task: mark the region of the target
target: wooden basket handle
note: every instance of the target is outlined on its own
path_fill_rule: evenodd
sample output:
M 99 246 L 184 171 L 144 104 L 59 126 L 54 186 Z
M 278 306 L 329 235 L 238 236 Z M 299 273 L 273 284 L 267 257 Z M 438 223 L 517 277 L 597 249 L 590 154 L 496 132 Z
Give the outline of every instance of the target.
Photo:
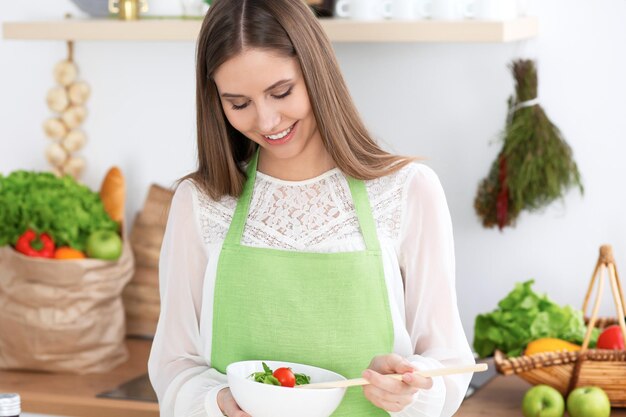
M 614 263 L 610 263 L 608 266 L 609 277 L 611 285 L 614 302 L 615 303 L 618 317 L 618 323 L 622 331 L 623 340 L 626 342 L 626 324 L 625 309 L 626 303 L 624 302 L 624 298 L 621 285 L 617 271 L 617 269 Z
M 598 279 L 598 288 L 595 299 L 591 317 L 589 321 L 581 351 L 581 353 L 585 352 L 588 348 L 592 331 L 596 322 L 601 299 L 604 287 L 604 282 L 602 278 L 602 273 L 605 268 L 608 272 L 608 276 L 616 309 L 618 322 L 620 326 L 625 341 L 626 339 L 626 326 L 624 314 L 624 309 L 625 303 L 621 284 L 613 256 L 612 247 L 609 245 L 603 245 L 600 249 L 600 253 L 583 305 L 583 315 L 586 315 L 587 307 L 596 279 Z
M 581 354 L 587 351 L 590 340 L 590 338 L 596 322 L 600 304 L 604 288 L 604 281 L 601 277 L 598 281 L 598 286 L 591 316 L 589 320 L 581 350 Z M 591 280 L 591 283 L 588 290 L 583 307 L 583 316 L 586 316 L 587 304 L 593 288 L 593 284 L 602 272 L 602 264 L 598 262 Z

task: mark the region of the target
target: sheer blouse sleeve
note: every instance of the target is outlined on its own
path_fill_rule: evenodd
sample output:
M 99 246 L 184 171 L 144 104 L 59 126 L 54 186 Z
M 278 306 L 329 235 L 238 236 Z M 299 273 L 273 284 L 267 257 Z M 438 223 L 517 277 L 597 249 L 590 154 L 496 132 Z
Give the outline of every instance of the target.
M 405 205 L 400 238 L 399 259 L 405 290 L 405 313 L 406 325 L 415 354 L 408 358 L 417 368 L 428 369 L 459 365 L 469 365 L 475 362 L 459 316 L 455 285 L 455 260 L 451 218 L 442 186 L 433 170 L 422 164 L 416 164 L 414 175 L 410 176 L 404 190 Z M 434 383 L 432 389 L 419 391 L 415 396 L 414 401 L 401 412 L 393 414 L 401 416 L 451 416 L 456 412 L 464 397 L 471 378 L 471 373 L 433 378 Z
M 204 277 L 209 256 L 202 238 L 197 215 L 197 190 L 190 181 L 183 181 L 177 189 L 172 201 L 160 256 L 159 273 L 161 308 L 159 320 L 151 351 L 148 366 L 150 379 L 158 397 L 161 417 L 182 417 L 201 416 L 222 417 L 216 401 L 217 392 L 225 386 L 226 380 L 225 376 L 212 368 L 202 354 L 203 343 L 199 332 Z

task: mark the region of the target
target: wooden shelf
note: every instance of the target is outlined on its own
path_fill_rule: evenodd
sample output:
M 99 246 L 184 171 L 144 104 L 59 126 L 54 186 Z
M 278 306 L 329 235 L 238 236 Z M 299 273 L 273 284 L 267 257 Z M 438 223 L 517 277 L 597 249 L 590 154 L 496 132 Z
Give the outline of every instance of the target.
M 337 19 L 321 19 L 322 24 L 332 42 L 507 42 L 528 39 L 538 35 L 538 20 L 534 16 L 506 21 L 479 21 L 473 20 L 447 21 L 425 20 L 404 22 L 388 21 L 361 22 Z M 74 19 L 73 20 L 18 22 L 4 22 L 3 27 L 4 39 L 35 40 L 113 41 L 195 41 L 201 26 L 201 21 L 193 19 L 146 19 L 128 22 L 116 20 Z
M 412 21 L 390 21 L 360 22 L 330 19 L 322 22 L 327 34 L 333 42 L 476 42 L 507 42 L 528 39 L 536 36 L 538 32 L 538 19 L 529 17 L 507 21 L 485 21 L 471 20 L 449 21 L 428 20 Z

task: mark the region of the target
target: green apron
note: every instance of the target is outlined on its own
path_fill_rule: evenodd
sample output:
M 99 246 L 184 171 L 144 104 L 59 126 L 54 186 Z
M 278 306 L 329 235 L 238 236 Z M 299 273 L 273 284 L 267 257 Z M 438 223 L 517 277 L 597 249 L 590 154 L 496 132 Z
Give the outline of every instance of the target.
M 364 182 L 349 177 L 348 181 L 366 247 L 364 251 L 329 253 L 302 252 L 253 247 L 240 245 L 255 183 L 258 155 L 258 150 L 248 166 L 248 179 L 240 197 L 219 258 L 215 283 L 211 364 L 219 371 L 225 373 L 226 366 L 235 361 L 264 359 L 308 364 L 332 370 L 348 378 L 358 378 L 375 355 L 391 353 L 393 348 L 393 328 L 378 238 Z M 365 398 L 361 387 L 348 389 L 341 404 L 332 417 L 388 416 L 387 412 L 375 406 Z

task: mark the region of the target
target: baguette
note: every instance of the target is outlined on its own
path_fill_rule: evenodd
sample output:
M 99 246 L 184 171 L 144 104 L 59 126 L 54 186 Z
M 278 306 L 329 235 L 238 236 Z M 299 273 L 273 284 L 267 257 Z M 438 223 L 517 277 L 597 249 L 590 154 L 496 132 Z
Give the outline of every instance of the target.
M 125 181 L 120 168 L 113 166 L 107 173 L 102 183 L 100 190 L 100 196 L 105 210 L 112 220 L 122 224 L 124 218 L 125 196 Z

